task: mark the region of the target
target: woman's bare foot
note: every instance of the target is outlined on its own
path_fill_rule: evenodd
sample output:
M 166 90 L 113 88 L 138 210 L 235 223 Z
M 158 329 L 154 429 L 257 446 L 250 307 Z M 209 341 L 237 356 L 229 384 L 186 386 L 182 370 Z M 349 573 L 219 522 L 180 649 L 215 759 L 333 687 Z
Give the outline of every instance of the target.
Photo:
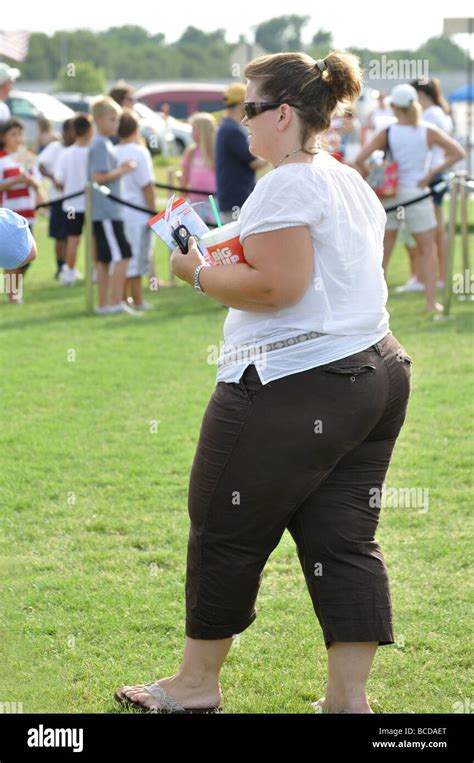
M 219 707 L 222 695 L 220 686 L 216 687 L 214 681 L 197 681 L 178 674 L 154 682 L 164 689 L 169 696 L 187 709 L 211 707 Z M 158 700 L 144 688 L 144 684 L 131 686 L 125 686 L 116 693 L 120 698 L 127 699 L 146 708 L 157 708 Z
M 374 712 L 370 707 L 368 702 L 351 703 L 346 705 L 335 703 L 329 704 L 325 697 L 324 697 L 312 703 L 315 713 L 351 713 L 374 714 Z

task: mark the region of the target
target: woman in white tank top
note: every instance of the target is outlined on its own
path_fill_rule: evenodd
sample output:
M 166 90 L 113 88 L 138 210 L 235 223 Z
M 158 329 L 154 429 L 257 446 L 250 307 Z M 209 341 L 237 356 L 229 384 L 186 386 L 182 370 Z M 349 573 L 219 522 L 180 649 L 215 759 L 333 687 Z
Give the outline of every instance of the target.
M 420 80 L 411 82 L 418 93 L 418 99 L 423 110 L 422 120 L 436 126 L 448 135 L 452 135 L 454 128 L 453 121 L 449 113 L 449 107 L 442 94 L 441 87 L 438 79 L 433 78 L 426 82 Z M 445 281 L 446 234 L 443 216 L 443 192 L 433 195 L 434 209 L 437 223 L 436 238 L 436 245 L 440 283 Z M 430 169 L 435 169 L 445 158 L 443 150 L 438 146 L 433 146 L 431 153 Z M 433 178 L 433 183 L 443 179 L 442 173 Z
M 459 144 L 435 126 L 421 121 L 421 107 L 415 90 L 409 83 L 395 86 L 391 93 L 391 103 L 397 122 L 377 134 L 359 153 L 354 165 L 364 175 L 368 174 L 365 161 L 375 150 L 387 151 L 387 136 L 392 157 L 399 164 L 399 184 L 396 196 L 384 201 L 385 208 L 397 205 L 396 211 L 388 212 L 384 240 L 384 253 L 383 266 L 386 274 L 389 260 L 395 245 L 399 228 L 403 227 L 411 233 L 416 241 L 421 261 L 421 269 L 425 286 L 426 310 L 430 312 L 443 310 L 435 300 L 437 269 L 435 254 L 435 246 L 437 225 L 431 197 L 412 205 L 404 206 L 405 202 L 415 198 L 430 190 L 429 184 L 435 176 L 466 156 L 465 151 Z M 435 145 L 444 150 L 445 159 L 436 166 L 430 168 L 431 150 Z

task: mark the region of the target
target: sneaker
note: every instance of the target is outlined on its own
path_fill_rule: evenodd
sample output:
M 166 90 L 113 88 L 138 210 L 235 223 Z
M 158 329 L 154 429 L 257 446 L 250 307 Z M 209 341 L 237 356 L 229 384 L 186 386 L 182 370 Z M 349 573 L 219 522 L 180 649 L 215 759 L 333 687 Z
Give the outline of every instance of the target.
M 79 281 L 83 281 L 85 276 L 76 269 L 73 269 L 74 279 Z
M 140 304 L 137 304 L 132 301 L 127 300 L 127 301 L 131 307 L 137 311 L 141 312 L 153 309 L 153 304 L 145 300 Z
M 110 307 L 108 304 L 107 306 L 101 307 L 96 307 L 94 312 L 97 314 L 101 315 L 110 314 Z
M 126 313 L 130 315 L 136 316 L 142 314 L 132 308 L 125 302 L 121 302 L 114 305 L 109 305 L 109 314 L 113 314 Z
M 62 286 L 72 286 L 75 282 L 75 273 L 74 269 L 70 269 L 67 265 L 64 265 L 60 271 L 58 279 Z
M 443 305 L 439 303 L 435 303 L 434 306 L 429 308 L 425 306 L 425 312 L 432 313 L 443 313 L 444 309 Z
M 424 284 L 415 277 L 411 277 L 404 285 L 396 287 L 395 290 L 396 293 L 411 292 L 424 292 Z

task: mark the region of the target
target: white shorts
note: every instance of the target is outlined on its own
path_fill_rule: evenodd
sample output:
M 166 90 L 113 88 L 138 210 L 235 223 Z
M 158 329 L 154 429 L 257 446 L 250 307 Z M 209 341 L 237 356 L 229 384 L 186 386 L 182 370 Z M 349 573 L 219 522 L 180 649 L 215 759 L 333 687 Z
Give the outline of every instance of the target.
M 152 246 L 152 232 L 148 225 L 142 221 L 138 222 L 125 219 L 124 224 L 125 235 L 130 244 L 132 252 L 132 256 L 129 262 L 127 272 L 127 278 L 146 275 L 148 270 L 150 253 Z
M 384 199 L 382 203 L 385 208 L 397 205 L 399 209 L 387 213 L 386 230 L 396 230 L 400 228 L 404 228 L 410 233 L 422 233 L 437 227 L 436 219 L 434 209 L 433 198 L 429 197 L 415 204 L 403 208 L 403 203 L 410 200 L 419 197 L 431 189 L 427 188 L 423 189 L 419 187 L 407 186 L 399 186 L 396 196 L 389 199 Z

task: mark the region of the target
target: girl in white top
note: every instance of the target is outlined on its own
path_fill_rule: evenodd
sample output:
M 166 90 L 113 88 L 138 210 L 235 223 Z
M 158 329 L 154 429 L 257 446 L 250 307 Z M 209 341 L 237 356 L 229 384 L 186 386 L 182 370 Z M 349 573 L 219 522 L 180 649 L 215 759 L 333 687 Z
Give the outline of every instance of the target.
M 454 124 L 449 112 L 449 107 L 442 94 L 441 87 L 438 79 L 433 78 L 427 82 L 417 80 L 412 83 L 417 92 L 419 101 L 422 108 L 422 120 L 435 126 L 448 135 L 452 135 L 454 130 Z M 438 262 L 439 279 L 442 284 L 445 279 L 446 235 L 442 203 L 443 193 L 438 193 L 433 198 L 435 215 L 437 224 L 436 237 L 436 246 Z M 446 158 L 443 149 L 437 145 L 433 145 L 431 152 L 430 170 L 435 170 Z M 443 179 L 443 173 L 433 176 L 433 183 Z
M 466 153 L 459 144 L 436 127 L 420 121 L 421 107 L 418 101 L 416 90 L 410 84 L 402 84 L 394 87 L 391 93 L 391 103 L 397 122 L 375 136 L 361 151 L 356 158 L 355 165 L 364 175 L 368 172 L 365 161 L 375 150 L 387 150 L 387 133 L 390 152 L 399 167 L 399 184 L 396 196 L 384 201 L 385 206 L 398 206 L 396 210 L 388 213 L 384 242 L 384 254 L 383 265 L 385 272 L 396 241 L 399 227 L 404 227 L 414 236 L 420 255 L 426 299 L 425 311 L 442 311 L 442 307 L 435 299 L 437 271 L 435 251 L 436 220 L 431 197 L 412 205 L 404 207 L 404 203 L 428 192 L 433 177 L 464 157 Z M 444 150 L 446 159 L 436 167 L 430 169 L 431 149 L 436 145 Z

